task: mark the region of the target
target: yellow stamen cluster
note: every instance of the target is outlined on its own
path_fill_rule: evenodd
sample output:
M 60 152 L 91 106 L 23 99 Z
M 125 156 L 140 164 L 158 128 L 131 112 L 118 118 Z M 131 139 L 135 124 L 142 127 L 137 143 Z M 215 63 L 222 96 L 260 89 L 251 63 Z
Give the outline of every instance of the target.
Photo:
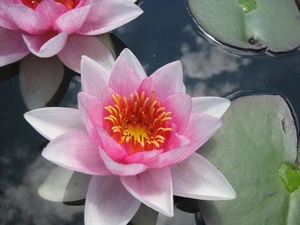
M 167 126 L 167 121 L 172 119 L 170 116 L 171 112 L 166 112 L 160 101 L 156 101 L 154 92 L 152 92 L 150 98 L 145 96 L 145 91 L 140 94 L 136 93 L 131 93 L 129 99 L 118 94 L 113 94 L 112 97 L 115 104 L 103 107 L 109 112 L 109 116 L 104 117 L 104 120 L 109 121 L 111 126 L 110 135 L 121 144 L 130 144 L 131 148 L 131 153 L 133 153 L 161 148 L 165 141 L 166 133 L 173 130 Z

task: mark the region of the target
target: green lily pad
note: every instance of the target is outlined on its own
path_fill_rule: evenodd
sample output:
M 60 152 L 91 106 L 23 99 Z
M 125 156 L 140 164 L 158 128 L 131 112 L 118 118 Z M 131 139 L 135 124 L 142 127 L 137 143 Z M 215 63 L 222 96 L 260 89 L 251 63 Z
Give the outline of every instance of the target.
M 250 224 L 248 225 L 264 224 L 275 225 L 279 224 L 298 225 L 300 222 L 300 191 L 298 183 L 299 179 L 298 162 L 295 163 L 297 156 L 297 139 L 295 123 L 290 108 L 284 99 L 277 95 L 255 95 L 241 97 L 233 100 L 231 106 L 222 118 L 223 124 L 220 129 L 198 152 L 203 155 L 221 171 L 231 184 L 237 193 L 237 199 L 229 201 L 198 201 L 200 212 L 206 224 L 231 225 Z M 284 181 L 284 177 L 288 181 Z M 292 189 L 288 188 L 292 185 Z
M 270 52 L 286 52 L 300 47 L 300 13 L 294 0 L 226 0 L 218 1 L 196 0 L 187 0 L 189 9 L 194 19 L 207 36 L 218 42 L 241 49 L 259 50 L 266 49 Z

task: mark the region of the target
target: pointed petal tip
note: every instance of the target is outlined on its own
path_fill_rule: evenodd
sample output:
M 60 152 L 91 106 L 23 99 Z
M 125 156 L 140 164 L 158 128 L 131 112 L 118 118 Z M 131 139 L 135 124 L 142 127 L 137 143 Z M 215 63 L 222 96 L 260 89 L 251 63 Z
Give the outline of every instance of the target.
M 231 105 L 231 101 L 230 100 L 225 98 L 221 98 L 223 102 L 223 110 L 225 111 L 224 114 L 230 106 Z
M 174 208 L 171 208 L 171 211 L 163 213 L 165 214 L 165 215 L 169 217 L 173 217 L 174 215 Z
M 182 64 L 180 60 L 176 60 L 176 61 L 171 62 L 172 64 L 177 65 L 182 67 Z
M 26 121 L 28 121 L 28 117 L 31 117 L 27 114 L 31 111 L 24 113 L 23 116 L 24 117 Z
M 224 200 L 232 200 L 236 198 L 237 196 L 236 192 L 235 191 L 231 185 L 229 184 L 227 196 L 224 196 Z
M 209 196 L 205 196 L 201 199 L 204 200 L 232 200 L 236 198 L 237 197 L 236 193 L 230 184 L 228 184 L 226 191 L 225 188 L 224 188 L 222 193 L 219 193 L 213 196 L 214 195 Z
M 223 115 L 228 109 L 230 107 L 231 101 L 228 99 L 220 97 L 216 97 L 212 96 L 214 97 L 193 97 L 192 100 L 193 104 L 192 105 L 192 112 L 200 112 L 219 118 L 221 118 Z
M 47 199 L 47 197 L 45 197 L 43 184 L 38 188 L 37 192 L 40 197 L 46 200 L 50 200 L 49 201 L 51 200 Z
M 233 188 L 223 174 L 211 163 L 202 156 L 196 153 L 195 153 L 189 157 L 178 164 L 171 167 L 174 194 L 179 196 L 202 200 L 230 200 L 236 198 L 236 194 Z
M 124 48 L 120 54 L 120 55 L 123 54 L 129 54 L 135 56 L 132 51 L 128 48 Z
M 36 110 L 32 110 L 30 111 L 29 111 L 23 114 L 24 117 L 27 122 L 32 126 L 34 126 L 32 124 L 34 121 L 34 116 L 31 115 L 35 113 L 33 112 Z

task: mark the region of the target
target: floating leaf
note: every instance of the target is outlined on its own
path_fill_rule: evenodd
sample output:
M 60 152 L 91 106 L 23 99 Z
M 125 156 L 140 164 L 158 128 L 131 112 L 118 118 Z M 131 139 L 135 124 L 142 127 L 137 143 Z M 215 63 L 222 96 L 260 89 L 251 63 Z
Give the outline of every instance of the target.
M 226 0 L 218 1 L 196 0 L 188 0 L 188 7 L 194 19 L 207 36 L 218 42 L 241 49 L 261 50 L 266 49 L 271 52 L 286 52 L 298 48 L 300 44 L 300 13 L 294 0 Z
M 20 65 L 20 69 L 19 80 L 21 93 L 23 98 L 24 102 L 29 110 L 38 108 L 43 107 L 50 101 L 57 91 L 63 79 L 64 75 L 64 69 L 63 65 L 60 61 L 56 56 L 49 58 L 39 58 L 34 55 L 30 54 L 22 59 Z
M 300 206 L 300 189 L 295 190 L 291 194 L 282 179 L 282 175 L 279 170 L 282 169 L 282 164 L 289 165 L 294 165 L 297 155 L 297 138 L 295 124 L 290 108 L 282 97 L 275 95 L 260 95 L 258 96 L 245 96 L 232 101 L 231 106 L 222 118 L 223 124 L 221 128 L 199 151 L 223 173 L 235 190 L 237 194 L 237 199 L 229 201 L 198 201 L 200 212 L 206 224 L 230 225 L 243 224 L 284 224 L 295 225 L 299 224 L 300 218 L 299 210 Z M 296 183 L 299 182 L 298 171 L 294 171 L 288 178 Z M 288 173 L 284 174 L 290 174 L 292 169 L 290 168 Z
M 72 204 L 72 202 L 78 202 L 85 199 L 89 183 L 91 176 L 84 174 L 65 169 L 61 167 L 56 167 L 54 171 L 51 173 L 40 187 L 38 191 L 39 195 L 43 198 L 50 201 L 59 202 L 63 202 L 67 204 Z

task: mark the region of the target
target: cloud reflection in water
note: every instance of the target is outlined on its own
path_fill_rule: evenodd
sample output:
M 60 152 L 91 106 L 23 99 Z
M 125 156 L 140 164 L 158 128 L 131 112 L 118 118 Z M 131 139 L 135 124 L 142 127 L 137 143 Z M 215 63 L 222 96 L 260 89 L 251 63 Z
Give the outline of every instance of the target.
M 227 81 L 223 82 L 221 77 L 225 74 L 237 73 L 241 67 L 251 65 L 251 59 L 245 58 L 232 54 L 221 48 L 206 41 L 193 30 L 191 25 L 189 24 L 182 29 L 182 32 L 190 37 L 194 40 L 192 43 L 183 42 L 181 45 L 181 50 L 182 56 L 180 59 L 182 63 L 185 76 L 189 79 L 193 80 L 193 85 L 187 86 L 187 92 L 193 96 L 202 96 L 207 95 L 222 96 L 232 92 L 234 90 L 239 88 L 239 84 L 234 82 Z
M 3 224 L 39 224 L 48 225 L 61 224 L 69 222 L 73 224 L 83 224 L 83 206 L 67 206 L 61 203 L 57 203 L 46 201 L 38 195 L 37 190 L 43 181 L 56 166 L 54 164 L 50 163 L 41 157 L 37 157 L 25 170 L 25 175 L 18 185 L 14 184 L 8 179 L 2 181 L 4 187 L 2 199 L 0 216 Z M 27 147 L 17 150 L 20 152 L 26 152 L 25 154 L 32 152 Z M 9 162 L 9 159 L 5 160 Z

